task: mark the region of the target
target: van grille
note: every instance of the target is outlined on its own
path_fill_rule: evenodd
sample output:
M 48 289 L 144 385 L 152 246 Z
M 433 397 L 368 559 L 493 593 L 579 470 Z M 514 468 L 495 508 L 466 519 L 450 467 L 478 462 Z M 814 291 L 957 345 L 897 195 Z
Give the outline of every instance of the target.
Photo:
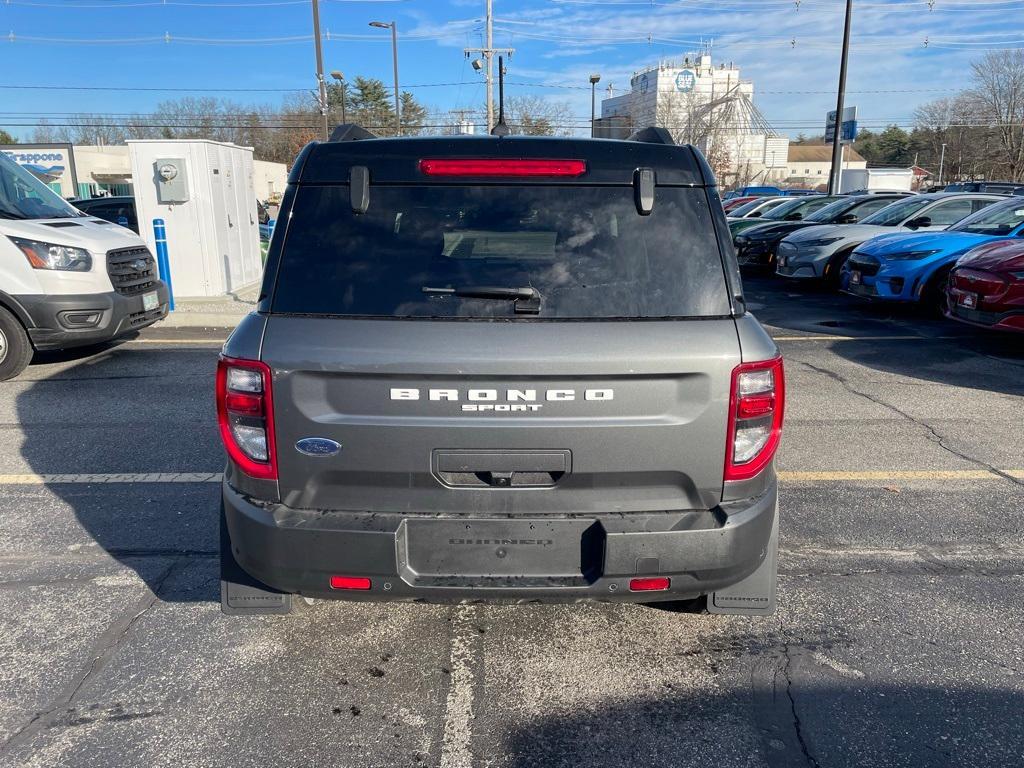
M 146 248 L 132 248 L 111 251 L 107 255 L 107 265 L 109 278 L 116 292 L 123 295 L 135 295 L 146 291 L 154 287 L 157 279 L 155 259 Z

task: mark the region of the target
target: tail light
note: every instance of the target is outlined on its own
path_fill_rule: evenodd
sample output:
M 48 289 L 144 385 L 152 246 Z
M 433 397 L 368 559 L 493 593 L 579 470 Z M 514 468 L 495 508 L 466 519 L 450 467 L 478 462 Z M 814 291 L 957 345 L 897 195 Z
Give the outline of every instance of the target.
M 216 386 L 218 420 L 222 440 L 229 456 L 242 472 L 252 477 L 262 479 L 277 479 L 277 469 L 274 434 L 271 371 L 263 362 L 221 357 L 218 363 Z
M 585 160 L 565 159 L 497 159 L 475 158 L 436 158 L 419 160 L 419 169 L 424 175 L 450 177 L 454 176 L 487 177 L 575 177 L 585 174 L 587 166 Z
M 733 369 L 731 389 L 727 447 L 724 477 L 726 481 L 744 480 L 754 477 L 770 463 L 778 447 L 782 431 L 784 407 L 784 375 L 782 358 L 778 357 L 770 361 L 742 364 Z

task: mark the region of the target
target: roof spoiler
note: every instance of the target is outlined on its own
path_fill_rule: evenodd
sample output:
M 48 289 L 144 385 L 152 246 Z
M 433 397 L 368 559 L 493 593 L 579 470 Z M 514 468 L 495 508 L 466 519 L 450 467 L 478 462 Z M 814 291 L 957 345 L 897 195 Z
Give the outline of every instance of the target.
M 336 127 L 330 135 L 329 142 L 336 142 L 355 141 L 367 139 L 379 138 L 378 136 L 356 124 L 341 124 Z
M 667 129 L 655 126 L 650 126 L 635 131 L 627 137 L 626 141 L 632 141 L 668 145 L 675 145 L 676 143 Z

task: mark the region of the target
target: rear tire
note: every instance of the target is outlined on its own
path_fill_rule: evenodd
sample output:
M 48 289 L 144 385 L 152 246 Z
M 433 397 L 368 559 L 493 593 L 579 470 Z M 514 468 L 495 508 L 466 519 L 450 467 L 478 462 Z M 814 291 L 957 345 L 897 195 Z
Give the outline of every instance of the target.
M 27 367 L 33 356 L 33 349 L 27 333 L 25 329 L 16 317 L 3 307 L 0 307 L 0 381 L 5 381 L 16 377 Z

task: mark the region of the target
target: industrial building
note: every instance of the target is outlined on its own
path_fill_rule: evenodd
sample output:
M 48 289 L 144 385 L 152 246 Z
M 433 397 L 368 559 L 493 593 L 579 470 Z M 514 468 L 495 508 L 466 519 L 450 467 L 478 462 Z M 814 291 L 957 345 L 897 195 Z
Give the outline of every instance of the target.
M 789 139 L 774 131 L 753 103 L 754 87 L 751 81 L 741 79 L 739 67 L 731 63 L 714 66 L 709 47 L 700 53 L 677 61 L 663 61 L 645 70 L 636 72 L 630 80 L 630 92 L 615 96 L 612 87 L 601 105 L 601 119 L 594 130 L 596 135 L 610 137 L 637 127 L 655 125 L 669 129 L 676 141 L 695 144 L 705 153 L 723 186 L 739 186 L 754 183 L 780 182 L 789 175 L 788 156 Z

